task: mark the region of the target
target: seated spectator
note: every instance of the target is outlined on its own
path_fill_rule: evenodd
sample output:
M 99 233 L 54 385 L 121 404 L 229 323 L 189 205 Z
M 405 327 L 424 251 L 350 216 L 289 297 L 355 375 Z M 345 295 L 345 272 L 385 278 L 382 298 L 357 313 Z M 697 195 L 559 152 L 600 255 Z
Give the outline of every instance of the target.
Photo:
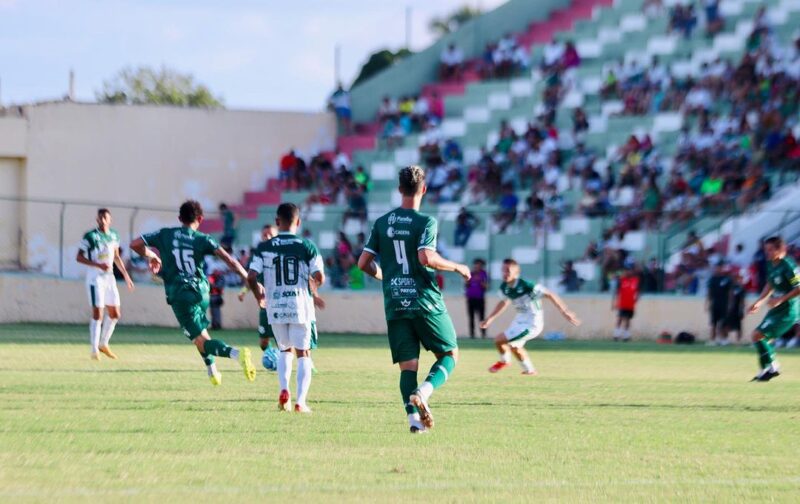
M 703 0 L 703 4 L 705 12 L 706 22 L 706 36 L 711 38 L 715 36 L 724 29 L 724 21 L 720 13 L 719 8 L 720 0 Z
M 564 70 L 568 70 L 572 68 L 576 68 L 581 64 L 581 59 L 573 42 L 568 40 L 565 45 L 563 53 L 561 59 L 561 66 Z
M 542 60 L 542 70 L 545 71 L 555 70 L 560 67 L 565 50 L 564 45 L 559 42 L 555 37 L 549 43 L 544 46 Z
M 358 185 L 361 192 L 366 193 L 371 189 L 371 183 L 369 174 L 364 169 L 363 165 L 359 165 L 356 170 L 353 176 L 354 182 Z
M 583 281 L 578 275 L 574 267 L 573 261 L 569 260 L 563 266 L 561 279 L 559 283 L 564 286 L 567 293 L 574 293 L 579 291 Z
M 282 157 L 279 163 L 279 179 L 283 184 L 284 189 L 289 189 L 295 176 L 295 172 L 297 164 L 297 158 L 293 149 L 289 149 L 291 150 Z
M 463 70 L 464 56 L 462 51 L 455 44 L 451 43 L 440 53 L 440 79 L 444 81 L 451 80 L 460 80 L 462 76 Z
M 362 192 L 356 184 L 352 184 L 346 189 L 347 204 L 347 208 L 343 214 L 342 225 L 349 219 L 356 219 L 360 221 L 362 225 L 366 223 L 367 217 L 367 201 Z
M 350 134 L 352 130 L 352 118 L 349 92 L 344 89 L 340 82 L 336 90 L 331 96 L 329 100 L 329 105 L 335 112 L 341 130 L 346 134 Z
M 504 187 L 504 192 L 499 202 L 499 211 L 495 215 L 495 220 L 499 229 L 499 233 L 504 233 L 510 224 L 512 224 L 516 219 L 519 200 L 515 193 L 513 186 L 509 184 Z
M 426 123 L 430 120 L 431 116 L 430 104 L 427 97 L 420 95 L 416 97 L 411 115 L 412 123 L 415 131 L 420 131 Z
M 511 58 L 514 69 L 514 73 L 517 75 L 523 75 L 530 70 L 530 56 L 526 47 L 520 44 L 514 49 Z
M 379 122 L 384 123 L 390 121 L 388 120 L 397 119 L 398 113 L 398 107 L 397 102 L 387 95 L 388 96 L 384 96 L 378 109 L 378 115 L 377 117 Z
M 462 206 L 456 219 L 456 224 L 454 238 L 454 243 L 456 247 L 465 247 L 468 242 L 471 235 L 474 230 L 480 223 L 479 219 L 471 212 Z

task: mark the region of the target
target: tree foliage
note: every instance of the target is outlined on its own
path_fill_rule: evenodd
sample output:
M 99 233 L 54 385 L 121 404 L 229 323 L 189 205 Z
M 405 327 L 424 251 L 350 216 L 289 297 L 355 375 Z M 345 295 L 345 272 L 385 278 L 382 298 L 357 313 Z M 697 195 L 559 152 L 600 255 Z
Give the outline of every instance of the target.
M 386 49 L 373 53 L 362 67 L 353 85 L 354 86 L 366 80 L 413 53 L 404 47 L 396 52 Z
M 482 12 L 480 9 L 471 7 L 468 4 L 458 8 L 444 17 L 440 18 L 433 18 L 429 23 L 429 28 L 432 33 L 440 37 L 456 31 L 467 22 L 472 19 L 479 16 Z
M 137 68 L 125 67 L 112 78 L 104 82 L 102 90 L 96 93 L 97 100 L 102 103 L 121 104 L 145 104 L 215 108 L 223 106 L 221 98 L 214 96 L 210 90 L 204 85 L 196 82 L 194 77 L 163 66 L 158 69 L 146 66 Z

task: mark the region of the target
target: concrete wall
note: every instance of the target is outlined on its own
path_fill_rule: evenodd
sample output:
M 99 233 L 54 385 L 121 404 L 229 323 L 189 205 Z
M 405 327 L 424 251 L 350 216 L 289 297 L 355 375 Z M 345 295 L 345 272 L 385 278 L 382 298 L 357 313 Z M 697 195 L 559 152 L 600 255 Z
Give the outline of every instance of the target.
M 89 311 L 83 281 L 17 274 L 0 274 L 0 322 L 29 322 L 86 323 Z M 633 325 L 634 338 L 655 339 L 661 331 L 667 330 L 675 334 L 683 329 L 703 338 L 707 337 L 708 316 L 704 313 L 702 297 L 651 296 L 641 299 Z M 327 309 L 318 313 L 318 323 L 321 333 L 385 333 L 386 326 L 383 312 L 382 297 L 374 292 L 326 292 Z M 583 321 L 583 326 L 577 329 L 567 324 L 549 303 L 545 303 L 545 331 L 564 331 L 571 339 L 611 338 L 615 314 L 610 308 L 610 298 L 606 296 L 579 295 L 565 297 L 567 302 Z M 163 289 L 156 285 L 139 284 L 135 292 L 129 294 L 120 283 L 122 300 L 123 324 L 177 327 L 170 308 L 165 303 Z M 239 304 L 233 292 L 228 292 L 223 310 L 224 326 L 230 328 L 255 328 L 257 324 L 257 308 L 252 297 Z M 465 300 L 460 296 L 447 296 L 446 302 L 459 335 L 467 335 Z M 509 312 L 491 328 L 490 335 L 503 330 L 513 314 Z M 760 322 L 761 316 L 745 318 L 746 335 Z M 494 305 L 497 299 L 490 299 L 488 309 Z
M 58 205 L 33 202 L 22 204 L 20 220 L 23 224 L 23 254 L 27 265 L 47 273 L 78 275 L 81 271 L 73 261 L 81 235 L 93 225 L 97 202 L 110 207 L 115 219 L 115 226 L 125 240 L 131 234 L 176 222 L 177 205 L 187 198 L 196 198 L 209 209 L 214 209 L 219 201 L 239 203 L 245 190 L 263 190 L 267 179 L 276 175 L 279 158 L 290 146 L 305 154 L 333 148 L 335 139 L 335 121 L 329 113 L 302 113 L 195 109 L 164 107 L 55 103 L 27 107 L 25 120 L 15 118 L 13 127 L 4 127 L 6 120 L 0 120 L 0 134 L 9 129 L 18 137 L 20 120 L 25 126 L 25 149 L 21 156 L 23 163 L 22 197 L 93 202 L 86 205 L 68 205 L 64 210 L 64 239 L 65 249 L 63 265 L 59 261 L 59 225 L 62 208 Z M 164 210 L 138 211 L 131 227 L 132 210 L 120 208 L 126 205 L 157 207 Z M 0 257 L 11 256 L 8 242 L 0 242 Z M 8 149 L 19 149 L 18 139 L 8 142 Z M 0 153 L 4 152 L 6 141 L 0 136 Z M 7 194 L 4 183 L 0 188 L 0 196 Z

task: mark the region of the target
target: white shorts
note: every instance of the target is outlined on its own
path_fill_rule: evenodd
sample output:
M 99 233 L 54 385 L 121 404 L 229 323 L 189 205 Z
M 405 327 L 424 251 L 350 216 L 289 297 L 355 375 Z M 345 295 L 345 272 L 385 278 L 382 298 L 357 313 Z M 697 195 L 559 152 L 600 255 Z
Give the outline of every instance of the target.
M 312 336 L 312 327 L 311 323 L 299 324 L 285 324 L 280 323 L 276 324 L 270 324 L 280 351 L 284 351 L 292 348 L 300 350 L 309 350 L 311 346 Z
M 103 308 L 106 306 L 120 306 L 120 297 L 115 277 L 112 275 L 99 275 L 92 279 L 87 279 L 86 284 L 87 295 L 91 307 L 98 308 Z
M 524 347 L 525 343 L 537 337 L 543 330 L 543 316 L 536 316 L 532 318 L 528 316 L 516 316 L 504 333 L 509 345 L 518 348 Z

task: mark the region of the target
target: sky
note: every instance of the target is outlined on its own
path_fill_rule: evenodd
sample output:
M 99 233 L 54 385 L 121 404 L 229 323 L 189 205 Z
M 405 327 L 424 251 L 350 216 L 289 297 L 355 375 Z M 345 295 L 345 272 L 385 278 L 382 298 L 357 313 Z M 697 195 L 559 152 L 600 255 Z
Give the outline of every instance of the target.
M 429 20 L 467 4 L 489 10 L 505 2 L 502 0 L 107 0 L 0 0 L 0 101 L 3 105 L 58 99 L 67 94 L 69 69 L 75 71 L 77 100 L 94 101 L 96 92 L 124 66 L 165 66 L 193 74 L 198 81 L 208 86 L 230 109 L 321 110 L 335 83 L 334 47 L 341 46 L 341 77 L 346 84 L 352 81 L 370 53 L 382 48 L 397 49 L 405 45 L 405 13 L 411 7 L 411 49 L 420 51 L 435 40 L 427 26 Z

